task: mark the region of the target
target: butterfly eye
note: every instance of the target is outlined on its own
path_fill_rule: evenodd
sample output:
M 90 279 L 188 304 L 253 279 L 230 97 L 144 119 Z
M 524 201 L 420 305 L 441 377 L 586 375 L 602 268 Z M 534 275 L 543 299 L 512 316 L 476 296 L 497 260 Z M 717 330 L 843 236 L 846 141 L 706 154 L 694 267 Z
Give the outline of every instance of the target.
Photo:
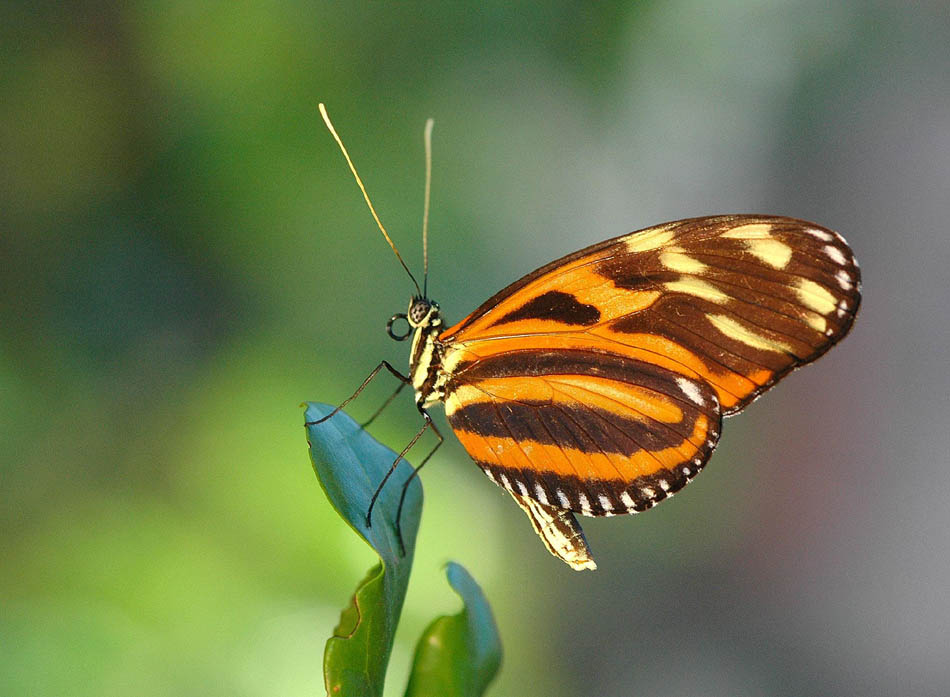
M 393 325 L 399 318 L 408 322 L 408 318 L 406 314 L 402 313 L 397 313 L 391 317 L 387 323 L 387 334 L 393 339 L 397 341 L 403 341 L 408 338 L 412 331 L 411 326 L 407 326 L 405 333 L 399 334 L 394 333 L 393 329 Z

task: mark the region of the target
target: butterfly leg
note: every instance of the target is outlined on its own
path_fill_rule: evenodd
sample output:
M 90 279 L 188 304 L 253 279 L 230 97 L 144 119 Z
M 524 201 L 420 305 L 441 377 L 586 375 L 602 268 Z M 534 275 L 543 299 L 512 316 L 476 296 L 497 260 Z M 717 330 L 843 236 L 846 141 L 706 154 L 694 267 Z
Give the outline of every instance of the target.
M 402 383 L 400 390 L 403 385 L 410 383 L 410 379 L 391 366 L 387 361 L 382 361 L 367 377 L 352 395 L 343 402 L 329 414 L 321 418 L 311 422 L 306 422 L 304 426 L 310 426 L 319 424 L 331 418 L 335 415 L 357 397 L 380 371 L 385 368 Z M 395 394 L 383 405 L 384 407 L 395 398 Z M 371 419 L 375 418 L 378 412 Z
M 371 518 L 372 511 L 379 496 L 387 481 L 395 471 L 399 463 L 429 427 L 435 428 L 431 420 L 426 413 L 426 420 L 424 424 L 397 456 L 390 468 L 376 489 L 370 501 L 365 520 L 367 527 L 372 527 Z
M 400 393 L 408 383 L 401 381 L 397 388 L 383 404 L 365 421 L 361 424 L 361 428 L 366 429 Z
M 435 453 L 444 442 L 444 438 L 432 421 L 430 415 L 425 411 L 420 409 L 429 426 L 433 431 L 438 439 L 438 441 L 432 449 L 425 457 L 418 466 L 414 468 L 412 473 L 403 484 L 399 504 L 397 509 L 396 524 L 397 537 L 402 555 L 405 556 L 405 548 L 403 542 L 401 530 L 401 517 L 404 503 L 409 486 L 422 468 Z

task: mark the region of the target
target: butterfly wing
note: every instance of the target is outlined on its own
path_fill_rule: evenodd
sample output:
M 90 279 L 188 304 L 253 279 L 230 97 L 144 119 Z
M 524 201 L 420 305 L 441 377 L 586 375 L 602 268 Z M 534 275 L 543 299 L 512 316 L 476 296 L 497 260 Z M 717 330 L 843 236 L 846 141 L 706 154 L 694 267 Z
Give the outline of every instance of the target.
M 814 360 L 849 331 L 858 307 L 860 274 L 850 248 L 837 233 L 805 221 L 769 216 L 720 216 L 677 221 L 597 244 L 547 265 L 499 292 L 458 324 L 443 332 L 446 413 L 450 424 L 470 454 L 489 476 L 513 493 L 587 516 L 642 511 L 682 487 L 704 465 L 717 441 L 721 416 L 736 413 L 794 368 Z
M 446 412 L 449 423 L 472 458 L 497 483 L 512 492 L 583 515 L 595 516 L 642 511 L 681 488 L 705 464 L 718 438 L 721 418 L 716 393 L 706 384 L 654 364 L 616 354 L 572 349 L 527 349 L 491 355 L 463 367 L 447 385 Z

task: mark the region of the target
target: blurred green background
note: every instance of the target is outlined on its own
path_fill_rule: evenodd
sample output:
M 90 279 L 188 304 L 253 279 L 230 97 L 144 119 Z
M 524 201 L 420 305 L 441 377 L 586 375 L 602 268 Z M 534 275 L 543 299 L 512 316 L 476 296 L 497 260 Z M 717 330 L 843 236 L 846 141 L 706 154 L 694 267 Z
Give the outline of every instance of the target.
M 433 616 L 458 607 L 440 569 L 451 558 L 468 567 L 493 603 L 507 653 L 493 695 L 945 695 L 950 693 L 950 493 L 947 344 L 950 339 L 950 13 L 945 2 L 661 2 L 592 4 L 562 1 L 533 4 L 373 3 L 3 3 L 0 13 L 0 691 L 5 695 L 309 695 L 322 693 L 322 646 L 354 586 L 375 559 L 331 510 L 310 470 L 299 403 L 306 399 L 339 403 L 381 358 L 405 365 L 407 347 L 384 336 L 385 319 L 404 310 L 412 288 L 379 235 L 315 106 L 325 100 L 387 227 L 411 265 L 420 268 L 424 119 L 436 118 L 430 292 L 454 322 L 502 286 L 560 254 L 665 220 L 723 212 L 763 212 L 807 218 L 838 230 L 852 243 L 865 273 L 865 303 L 852 335 L 820 362 L 796 375 L 730 423 L 709 468 L 687 491 L 645 516 L 585 523 L 600 570 L 574 574 L 547 554 L 520 511 L 450 442 L 423 473 L 427 498 L 415 568 L 388 688 L 400 694 L 414 639 Z M 373 426 L 375 435 L 398 450 L 418 422 L 408 396 Z M 391 386 L 379 384 L 352 407 L 355 417 L 368 415 Z

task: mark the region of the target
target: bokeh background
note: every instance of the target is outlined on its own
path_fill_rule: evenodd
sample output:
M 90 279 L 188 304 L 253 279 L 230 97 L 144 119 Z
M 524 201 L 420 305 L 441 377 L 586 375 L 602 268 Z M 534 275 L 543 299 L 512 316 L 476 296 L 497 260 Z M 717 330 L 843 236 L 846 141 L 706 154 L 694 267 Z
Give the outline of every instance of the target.
M 495 609 L 507 655 L 492 695 L 947 695 L 950 691 L 950 445 L 948 345 L 950 338 L 950 13 L 945 2 L 786 1 L 583 3 L 562 0 L 535 4 L 373 3 L 3 3 L 0 14 L 0 692 L 6 695 L 320 695 L 322 645 L 373 555 L 332 512 L 311 472 L 298 404 L 306 399 L 338 403 L 382 357 L 404 365 L 407 347 L 385 337 L 384 321 L 407 304 L 411 287 L 377 231 L 315 105 L 325 100 L 386 224 L 414 268 L 420 268 L 424 119 L 436 118 L 430 290 L 453 322 L 522 273 L 590 243 L 667 220 L 722 212 L 766 212 L 812 219 L 845 234 L 863 265 L 866 300 L 853 332 L 839 347 L 727 424 L 721 446 L 704 474 L 683 493 L 645 516 L 585 523 L 600 570 L 574 574 L 544 551 L 521 512 L 450 442 L 423 473 L 427 497 L 416 564 L 387 692 L 401 694 L 414 640 L 433 616 L 458 608 L 441 571 L 445 560 L 458 559 L 479 579 Z M 408 396 L 373 426 L 378 438 L 398 449 L 418 424 Z M 350 412 L 365 417 L 391 387 L 380 384 Z

